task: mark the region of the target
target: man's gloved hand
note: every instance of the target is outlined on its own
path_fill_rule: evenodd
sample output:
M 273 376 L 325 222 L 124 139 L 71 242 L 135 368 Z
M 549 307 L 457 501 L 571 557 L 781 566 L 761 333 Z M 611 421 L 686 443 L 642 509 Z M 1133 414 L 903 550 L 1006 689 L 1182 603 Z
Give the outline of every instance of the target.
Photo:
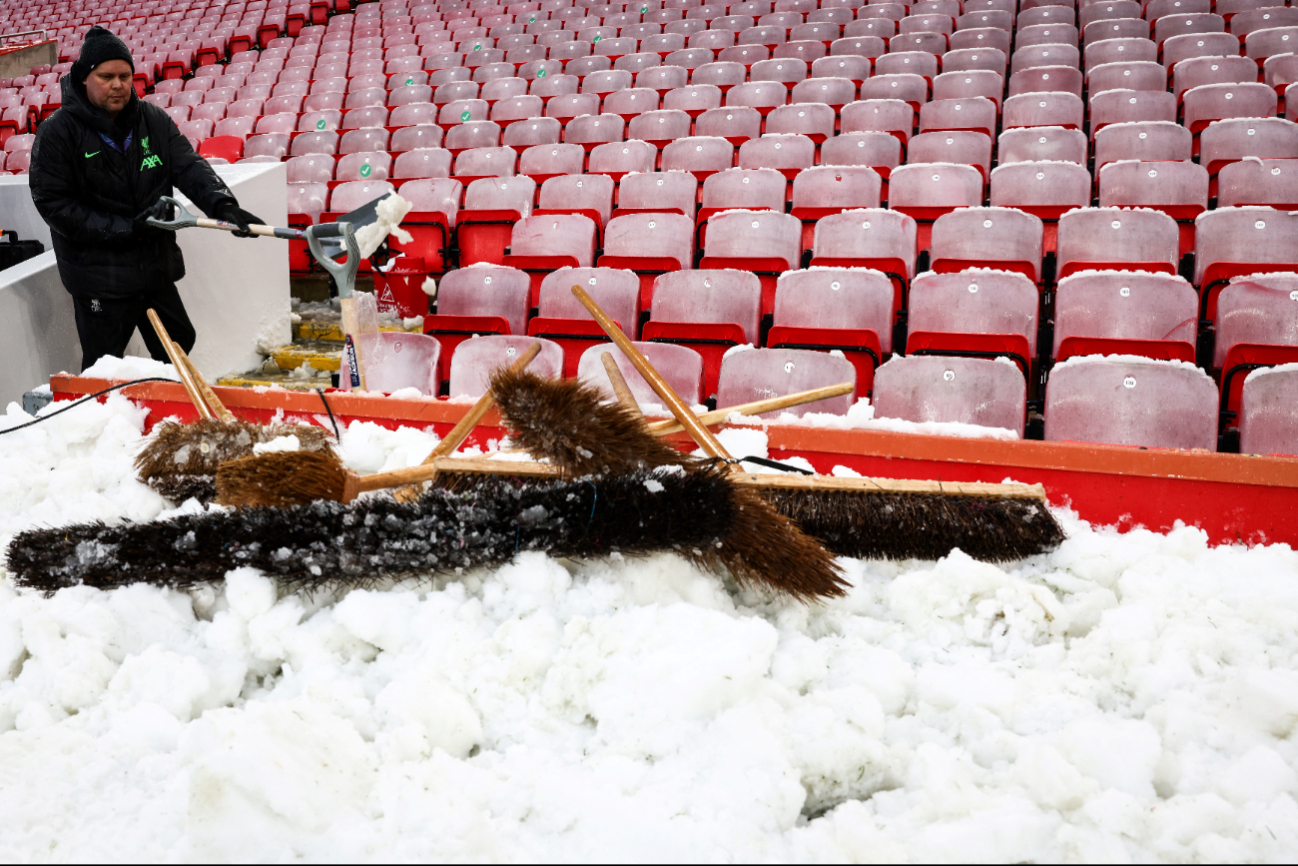
M 215 216 L 222 221 L 233 223 L 239 227 L 239 231 L 233 232 L 234 236 L 244 238 L 257 237 L 248 231 L 249 225 L 256 224 L 266 224 L 260 218 L 240 208 L 237 203 L 226 203 L 218 208 Z
M 171 205 L 160 200 L 156 204 L 140 213 L 133 221 L 133 229 L 135 234 L 140 237 L 147 237 L 167 230 L 157 228 L 148 224 L 147 220 L 151 218 L 163 220 L 170 220 L 175 216 Z

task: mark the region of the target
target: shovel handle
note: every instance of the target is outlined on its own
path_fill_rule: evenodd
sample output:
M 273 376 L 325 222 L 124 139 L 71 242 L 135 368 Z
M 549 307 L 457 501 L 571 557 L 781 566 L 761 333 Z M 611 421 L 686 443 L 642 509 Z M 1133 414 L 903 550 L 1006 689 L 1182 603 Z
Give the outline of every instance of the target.
M 731 414 L 736 413 L 746 416 L 758 415 L 851 393 L 856 389 L 852 382 L 845 382 L 834 385 L 719 409 L 696 416 L 702 425 L 709 426 L 724 423 Z M 647 428 L 656 435 L 667 435 L 679 432 L 684 429 L 676 420 L 664 420 L 650 423 Z
M 610 382 L 620 404 L 625 408 L 639 415 L 640 411 L 638 403 L 632 393 L 628 384 L 611 352 L 605 352 L 600 355 L 601 361 L 609 378 Z
M 179 354 L 180 350 L 178 346 L 172 342 L 165 327 L 154 310 L 150 307 L 147 311 L 147 316 L 164 348 L 185 389 L 192 403 L 202 419 L 208 420 L 213 418 L 213 414 L 199 393 L 190 373 L 189 369 L 181 359 Z
M 710 457 L 731 460 L 731 456 L 711 432 L 702 424 L 674 390 L 615 323 L 599 306 L 590 295 L 578 285 L 573 285 L 572 293 L 600 325 L 603 330 L 624 354 L 695 441 Z
M 267 237 L 273 237 L 288 240 L 302 240 L 306 238 L 305 231 L 297 229 L 276 227 L 258 224 L 250 224 L 248 230 L 250 234 Z M 196 227 L 234 232 L 241 230 L 236 224 L 224 221 L 201 217 L 196 219 Z

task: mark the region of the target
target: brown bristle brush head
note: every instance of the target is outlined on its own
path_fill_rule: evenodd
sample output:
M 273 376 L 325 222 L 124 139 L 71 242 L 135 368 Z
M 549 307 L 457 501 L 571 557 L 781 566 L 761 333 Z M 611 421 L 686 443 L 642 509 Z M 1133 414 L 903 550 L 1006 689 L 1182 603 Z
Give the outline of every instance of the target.
M 598 390 L 574 380 L 549 380 L 532 373 L 502 368 L 492 375 L 491 386 L 497 404 L 514 441 L 536 459 L 547 458 L 566 476 L 573 477 L 605 472 L 628 472 L 636 469 L 685 464 L 690 458 L 647 431 L 641 417 L 616 403 L 602 403 L 603 397 Z
M 197 476 L 214 474 L 222 463 L 252 455 L 254 445 L 289 435 L 297 437 L 302 451 L 317 451 L 330 448 L 330 436 L 322 428 L 306 425 L 259 425 L 242 421 L 228 422 L 207 418 L 188 425 L 167 420 L 156 427 L 152 438 L 136 457 L 135 466 L 141 480 L 147 483 L 150 478 L 173 475 Z
M 318 451 L 274 452 L 233 460 L 221 465 L 216 473 L 216 499 L 219 504 L 238 507 L 287 507 L 306 504 L 318 500 L 342 501 L 347 471 L 333 450 Z
M 804 602 L 844 596 L 850 588 L 831 554 L 816 539 L 805 534 L 796 522 L 778 512 L 755 490 L 729 485 L 731 491 L 732 529 L 717 548 L 704 552 L 700 558 L 708 567 L 724 566 L 740 584 L 752 588 L 762 586 L 788 594 Z M 719 467 L 713 471 L 729 473 Z

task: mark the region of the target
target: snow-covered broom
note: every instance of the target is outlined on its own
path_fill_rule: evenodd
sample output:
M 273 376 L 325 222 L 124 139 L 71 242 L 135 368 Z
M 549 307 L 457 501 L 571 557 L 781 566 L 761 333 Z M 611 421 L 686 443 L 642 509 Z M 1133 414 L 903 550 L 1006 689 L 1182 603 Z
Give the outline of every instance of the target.
M 976 558 L 991 561 L 1011 561 L 1052 549 L 1064 540 L 1064 533 L 1049 511 L 1042 485 L 992 484 L 746 473 L 611 319 L 580 286 L 572 286 L 572 291 L 709 457 L 731 465 L 735 485 L 757 492 L 776 509 L 837 553 L 860 558 L 938 558 L 957 548 Z M 598 448 L 597 439 L 584 443 L 569 442 L 554 454 L 545 451 L 550 431 L 541 429 L 517 437 L 534 455 L 546 455 L 557 462 L 565 451 Z M 499 382 L 495 384 L 502 409 L 514 424 L 527 424 L 527 415 L 510 416 Z
M 325 500 L 291 508 L 251 508 L 186 515 L 162 521 L 114 526 L 95 523 L 20 532 L 8 546 L 6 567 L 18 585 L 50 592 L 78 583 L 106 589 L 137 583 L 182 587 L 222 580 L 228 570 L 249 565 L 277 577 L 290 592 L 369 586 L 385 578 L 421 577 L 505 564 L 520 551 L 539 550 L 561 557 L 640 556 L 662 551 L 676 552 L 707 567 L 718 544 L 733 527 L 727 480 L 719 470 L 689 472 L 643 470 L 613 477 L 570 481 L 550 478 L 522 485 L 506 479 L 487 479 L 463 493 L 434 488 L 407 504 L 390 497 L 368 497 L 347 505 Z
M 172 501 L 179 502 L 192 497 L 206 503 L 216 495 L 215 474 L 220 463 L 253 455 L 255 445 L 286 436 L 295 436 L 303 453 L 330 451 L 328 434 L 322 429 L 306 425 L 259 425 L 240 420 L 225 406 L 180 347 L 174 343 L 153 309 L 146 313 L 201 419 L 195 424 L 183 424 L 167 421 L 158 426 L 151 441 L 136 457 L 135 466 L 141 480 Z

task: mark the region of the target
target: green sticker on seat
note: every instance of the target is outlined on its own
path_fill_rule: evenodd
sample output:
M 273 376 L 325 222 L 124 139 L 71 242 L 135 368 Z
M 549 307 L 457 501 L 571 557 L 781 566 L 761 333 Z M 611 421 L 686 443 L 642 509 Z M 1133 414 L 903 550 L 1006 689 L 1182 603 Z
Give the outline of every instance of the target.
M 543 78 L 547 76 L 547 71 L 543 68 L 538 70 L 537 75 L 538 78 Z
M 407 79 L 405 83 L 407 87 L 413 85 L 413 77 L 411 77 Z
M 468 122 L 471 116 L 471 111 L 467 110 L 462 113 L 460 117 L 462 122 Z
M 529 18 L 529 23 L 535 23 L 537 19 L 534 15 L 533 17 Z
M 645 14 L 649 11 L 647 6 L 643 6 L 640 10 L 641 14 Z
M 372 166 L 368 163 L 363 165 L 360 169 L 359 173 L 362 178 L 368 178 L 372 171 Z
M 325 130 L 327 124 L 325 119 L 321 117 L 317 122 L 316 126 L 318 130 Z
M 480 43 L 475 45 L 473 51 L 477 51 L 481 50 L 482 46 Z
M 601 41 L 602 37 L 601 35 L 596 35 L 593 40 L 593 42 L 596 42 Z

